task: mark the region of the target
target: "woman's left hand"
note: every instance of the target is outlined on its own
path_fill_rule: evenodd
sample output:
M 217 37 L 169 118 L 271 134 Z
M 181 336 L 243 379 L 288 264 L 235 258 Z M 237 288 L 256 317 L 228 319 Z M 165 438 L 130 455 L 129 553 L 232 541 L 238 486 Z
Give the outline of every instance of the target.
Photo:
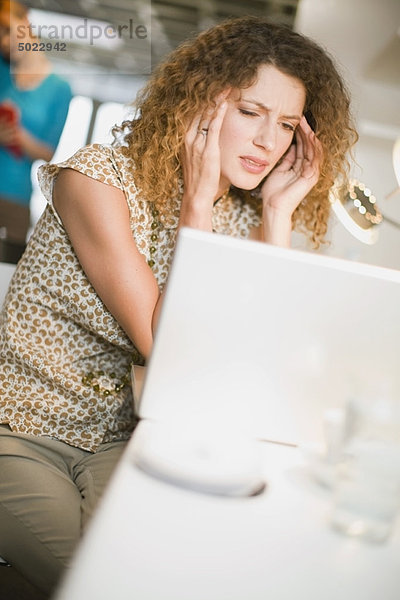
M 262 188 L 263 211 L 272 211 L 291 218 L 294 211 L 318 181 L 323 158 L 322 145 L 303 116 L 295 132 L 296 144 L 292 144 L 283 159 L 274 169 L 267 178 Z

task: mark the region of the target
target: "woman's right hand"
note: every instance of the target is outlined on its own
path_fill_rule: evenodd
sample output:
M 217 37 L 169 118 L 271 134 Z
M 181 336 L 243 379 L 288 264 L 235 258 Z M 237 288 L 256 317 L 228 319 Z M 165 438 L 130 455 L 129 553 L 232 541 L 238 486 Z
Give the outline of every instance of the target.
M 191 123 L 185 137 L 184 155 L 182 160 L 184 187 L 179 225 L 212 231 L 212 220 L 211 222 L 213 204 L 219 193 L 220 173 L 220 159 L 219 136 L 227 105 L 226 99 L 231 90 L 227 89 L 217 97 L 216 106 L 195 117 Z
M 7 120 L 0 119 L 0 146 L 7 146 L 18 145 L 19 139 L 18 140 L 19 129 L 18 125 L 14 124 L 10 124 Z

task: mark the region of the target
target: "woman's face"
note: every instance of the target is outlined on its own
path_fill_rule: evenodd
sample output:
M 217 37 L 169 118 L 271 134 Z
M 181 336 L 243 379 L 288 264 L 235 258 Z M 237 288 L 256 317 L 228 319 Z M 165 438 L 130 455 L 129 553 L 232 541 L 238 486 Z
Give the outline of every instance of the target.
M 304 86 L 300 80 L 287 75 L 270 65 L 264 65 L 259 68 L 257 82 L 248 88 L 232 91 L 228 98 L 228 106 L 220 133 L 221 173 L 220 191 L 232 184 L 239 188 L 249 190 L 255 188 L 274 167 L 289 147 L 292 141 L 295 129 L 303 114 L 306 94 Z
M 6 61 L 12 60 L 16 62 L 20 59 L 22 53 L 18 51 L 18 42 L 25 42 L 29 37 L 29 22 L 26 17 L 20 17 L 12 13 L 8 10 L 4 9 L 0 13 L 0 53 Z

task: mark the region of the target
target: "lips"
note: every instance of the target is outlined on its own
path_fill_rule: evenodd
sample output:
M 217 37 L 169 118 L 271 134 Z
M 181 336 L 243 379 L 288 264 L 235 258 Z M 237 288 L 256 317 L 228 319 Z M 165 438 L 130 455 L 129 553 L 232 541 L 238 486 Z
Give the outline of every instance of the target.
M 261 174 L 269 164 L 268 162 L 262 159 L 252 156 L 240 156 L 239 159 L 242 166 L 245 170 L 251 173 L 256 174 Z

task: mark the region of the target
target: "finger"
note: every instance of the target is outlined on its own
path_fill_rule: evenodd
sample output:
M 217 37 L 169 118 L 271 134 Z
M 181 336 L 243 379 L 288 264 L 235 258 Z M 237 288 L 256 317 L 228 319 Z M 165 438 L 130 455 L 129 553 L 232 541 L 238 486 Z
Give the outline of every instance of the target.
M 216 108 L 226 100 L 227 100 L 232 90 L 232 88 L 230 87 L 224 90 L 219 94 L 217 96 L 215 100 L 215 108 Z
M 209 128 L 210 123 L 213 117 L 214 111 L 215 113 L 215 108 L 213 107 L 209 107 L 204 110 L 204 111 L 201 117 L 200 121 L 198 125 L 197 133 L 201 135 L 201 131 L 207 133 Z
M 313 178 L 317 180 L 319 176 L 323 158 L 323 154 L 322 145 L 312 130 L 307 131 L 309 132 L 303 134 L 304 138 L 304 152 L 305 158 L 303 164 L 303 169 L 302 176 L 308 179 Z
M 309 164 L 313 164 L 316 157 L 316 151 L 317 147 L 320 148 L 320 143 L 316 136 L 314 132 L 310 127 L 304 116 L 297 130 L 298 134 L 298 139 L 302 140 L 301 141 L 304 160 L 308 162 Z
M 318 138 L 313 133 L 313 150 L 314 154 L 311 166 L 315 173 L 316 180 L 318 179 L 320 174 L 324 156 L 322 144 Z
M 316 164 L 320 165 L 323 159 L 323 150 L 322 145 L 320 141 L 308 123 L 304 116 L 301 123 L 301 127 L 304 134 L 305 150 L 305 155 L 311 164 L 312 163 L 316 162 Z
M 288 150 L 284 156 L 284 157 L 281 164 L 288 170 L 293 167 L 294 163 L 295 163 L 297 150 L 296 149 L 296 144 L 292 143 Z
M 205 112 L 200 122 L 196 137 L 193 145 L 194 149 L 197 149 L 202 152 L 206 149 L 208 153 L 213 152 L 217 153 L 219 150 L 219 135 L 223 119 L 226 111 L 227 105 L 226 101 L 224 100 L 214 109 L 206 111 Z
M 293 169 L 296 174 L 300 174 L 302 170 L 305 157 L 305 146 L 304 148 L 305 143 L 304 134 L 299 126 L 296 130 L 295 137 L 296 137 L 295 152 L 295 158 L 293 164 Z
M 226 112 L 228 105 L 227 101 L 224 98 L 218 105 L 215 110 L 212 119 L 210 120 L 208 128 L 207 141 L 210 144 L 212 144 L 219 141 L 219 136 L 221 128 Z
M 304 153 L 305 157 L 312 163 L 316 154 L 316 150 L 317 146 L 319 147 L 320 143 L 316 136 L 314 132 L 308 123 L 304 115 L 300 123 L 300 131 L 303 135 L 304 145 Z
M 192 132 L 192 144 L 193 148 L 203 150 L 206 142 L 209 128 L 209 125 L 212 118 L 213 110 L 212 108 L 209 108 L 204 111 L 196 122 L 196 128 Z
M 303 145 L 304 160 L 311 164 L 313 163 L 315 155 L 315 148 L 313 138 L 315 138 L 314 134 L 310 132 L 310 134 L 304 136 Z
M 13 128 L 4 128 L 2 131 L 2 135 L 4 138 L 11 139 L 18 136 L 18 131 Z
M 202 144 L 203 146 L 205 145 L 207 141 L 208 131 L 208 127 L 203 127 L 198 129 L 194 143 L 196 145 Z
M 219 94 L 218 94 L 212 106 L 208 107 L 204 112 L 203 116 L 200 122 L 198 129 L 200 131 L 208 131 L 211 123 L 214 119 L 218 120 L 219 116 L 219 111 L 220 109 L 224 110 L 225 108 L 223 104 L 231 92 L 231 88 L 228 88 Z
M 205 148 L 211 123 L 216 119 L 216 126 L 214 122 L 212 129 L 214 132 L 217 127 L 218 133 L 226 110 L 225 102 L 227 97 L 231 92 L 231 88 L 227 88 L 216 97 L 215 104 L 216 105 L 206 108 L 202 114 L 195 117 L 191 123 L 185 137 L 186 146 L 192 150 L 197 149 L 201 151 Z
M 309 134 L 313 133 L 304 116 L 303 116 L 296 130 L 297 139 L 300 139 L 301 143 L 302 152 L 304 157 L 307 157 L 306 151 L 307 149 L 307 142 Z
M 206 133 L 208 130 L 210 120 L 214 111 L 214 108 L 210 107 L 206 109 L 201 113 L 198 113 L 192 121 L 189 127 L 186 135 L 186 139 L 189 143 L 193 143 L 196 138 L 201 131 Z
M 195 117 L 190 124 L 185 136 L 185 141 L 188 146 L 192 146 L 193 143 L 198 133 L 197 133 L 199 129 L 202 115 L 198 113 Z
M 296 158 L 296 144 L 292 143 L 288 149 L 278 162 L 274 170 L 281 172 L 285 172 L 289 171 L 293 168 Z

